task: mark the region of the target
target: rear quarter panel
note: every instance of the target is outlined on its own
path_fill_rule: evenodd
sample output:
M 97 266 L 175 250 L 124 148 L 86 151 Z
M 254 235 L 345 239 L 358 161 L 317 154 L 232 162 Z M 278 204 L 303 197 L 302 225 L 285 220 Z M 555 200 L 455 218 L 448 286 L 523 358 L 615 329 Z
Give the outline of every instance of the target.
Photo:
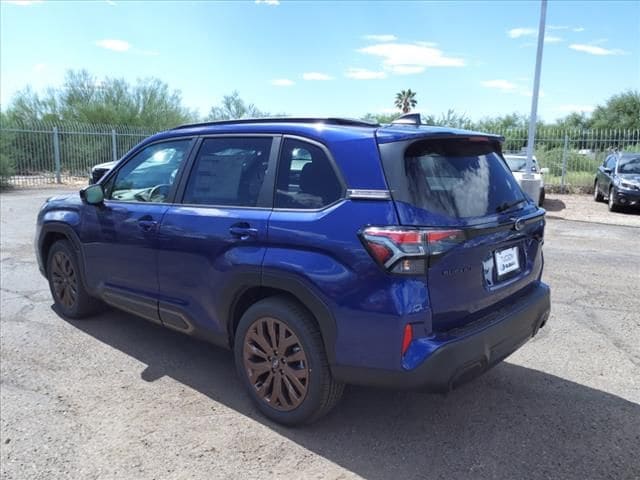
M 298 211 L 273 211 L 269 223 L 269 244 L 263 264 L 263 278 L 266 284 L 272 279 L 285 278 L 298 282 L 325 304 L 333 319 L 324 319 L 335 323 L 335 340 L 326 343 L 330 360 L 334 364 L 375 368 L 396 369 L 401 368 L 400 351 L 402 330 L 405 323 L 414 321 L 426 326 L 430 320 L 428 297 L 425 278 L 392 276 L 383 271 L 373 260 L 360 241 L 358 231 L 368 225 L 394 225 L 398 222 L 393 204 L 389 201 L 346 200 L 320 212 Z

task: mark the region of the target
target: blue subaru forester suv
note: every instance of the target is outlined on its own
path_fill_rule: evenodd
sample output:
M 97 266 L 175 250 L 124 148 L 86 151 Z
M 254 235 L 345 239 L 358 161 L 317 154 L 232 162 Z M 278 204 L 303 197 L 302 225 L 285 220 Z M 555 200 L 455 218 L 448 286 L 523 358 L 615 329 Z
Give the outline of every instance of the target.
M 544 211 L 523 193 L 502 158 L 500 137 L 467 131 L 424 126 L 410 118 L 385 126 L 336 118 L 243 120 L 182 126 L 150 137 L 127 154 L 97 183 L 74 195 L 49 199 L 38 214 L 36 248 L 40 269 L 48 279 L 58 312 L 69 318 L 84 318 L 105 303 L 170 328 L 234 350 L 238 374 L 258 408 L 270 419 L 289 425 L 311 422 L 329 411 L 338 401 L 346 383 L 445 392 L 480 374 L 516 350 L 546 323 L 550 310 L 549 288 L 542 282 Z

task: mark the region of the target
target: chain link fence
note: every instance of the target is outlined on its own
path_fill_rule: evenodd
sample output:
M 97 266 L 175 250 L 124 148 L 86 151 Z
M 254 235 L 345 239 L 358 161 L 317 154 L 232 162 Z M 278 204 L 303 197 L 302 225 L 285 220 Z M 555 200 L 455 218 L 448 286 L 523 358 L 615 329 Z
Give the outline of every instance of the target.
M 0 127 L 0 182 L 13 186 L 24 187 L 66 183 L 86 183 L 90 170 L 94 165 L 118 159 L 144 138 L 156 132 L 149 129 L 125 126 L 38 122 L 27 124 L 3 123 Z M 615 150 L 640 152 L 640 130 L 570 130 L 542 127 L 537 130 L 535 148 L 535 154 L 540 167 L 550 169 L 545 175 L 545 183 L 550 190 L 575 191 L 588 191 L 592 188 L 595 172 L 608 153 Z M 525 153 L 528 131 L 524 128 L 492 132 L 505 136 L 504 153 Z

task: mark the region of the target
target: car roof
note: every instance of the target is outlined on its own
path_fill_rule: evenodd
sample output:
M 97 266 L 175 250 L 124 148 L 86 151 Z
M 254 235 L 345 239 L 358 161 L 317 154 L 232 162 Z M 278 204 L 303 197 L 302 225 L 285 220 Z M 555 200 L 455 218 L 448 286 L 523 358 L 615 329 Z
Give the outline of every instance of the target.
M 166 138 L 197 135 L 234 134 L 279 134 L 298 135 L 316 140 L 324 143 L 345 140 L 352 140 L 360 138 L 371 138 L 375 135 L 380 143 L 385 143 L 420 137 L 483 136 L 502 141 L 503 137 L 496 135 L 445 127 L 438 127 L 423 125 L 408 125 L 400 124 L 382 125 L 365 121 L 333 117 L 285 117 L 281 118 L 247 119 L 192 124 L 180 126 L 154 135 L 148 141 L 155 141 Z

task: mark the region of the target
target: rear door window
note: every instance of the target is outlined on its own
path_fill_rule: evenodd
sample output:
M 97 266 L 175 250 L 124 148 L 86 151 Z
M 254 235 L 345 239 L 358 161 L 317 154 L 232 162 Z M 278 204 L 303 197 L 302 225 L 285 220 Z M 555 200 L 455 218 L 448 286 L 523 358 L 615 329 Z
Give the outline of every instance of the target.
M 343 188 L 329 159 L 323 149 L 316 145 L 295 139 L 288 138 L 284 141 L 281 151 L 276 184 L 275 208 L 304 209 L 320 209 L 342 198 Z
M 496 151 L 495 144 L 487 141 L 472 141 L 468 139 L 452 139 L 448 140 L 424 140 L 413 143 L 406 150 L 403 159 L 398 159 L 394 162 L 390 159 L 384 162 L 385 170 L 396 200 L 404 201 L 414 206 L 442 216 L 459 219 L 464 218 L 488 216 L 515 208 L 525 202 L 525 196 L 503 160 Z M 402 169 L 389 175 L 387 169 Z
M 246 138 L 235 137 L 231 138 L 209 138 L 204 140 L 199 151 L 187 183 L 182 203 L 201 205 L 253 207 L 258 206 L 258 201 L 264 185 L 265 175 L 268 165 L 272 139 L 266 137 Z

